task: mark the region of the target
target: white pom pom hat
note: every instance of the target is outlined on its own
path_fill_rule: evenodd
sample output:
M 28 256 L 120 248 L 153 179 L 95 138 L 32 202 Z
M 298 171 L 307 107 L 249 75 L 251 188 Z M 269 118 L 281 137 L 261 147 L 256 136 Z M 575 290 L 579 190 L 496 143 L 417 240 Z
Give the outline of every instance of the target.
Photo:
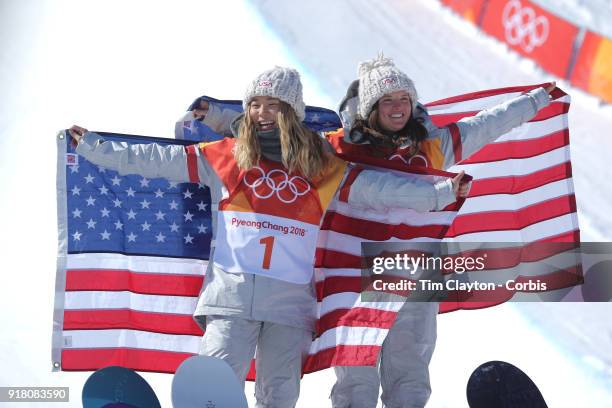
M 378 57 L 372 60 L 360 63 L 358 68 L 359 84 L 359 100 L 358 113 L 362 118 L 367 119 L 375 103 L 382 97 L 387 94 L 398 91 L 406 91 L 409 95 L 413 111 L 416 109 L 418 97 L 416 89 L 412 80 L 404 73 L 396 67 L 392 59 L 386 58 L 381 53 Z
M 295 111 L 301 122 L 305 117 L 305 105 L 303 101 L 302 86 L 299 74 L 297 70 L 290 68 L 277 66 L 264 72 L 255 78 L 247 88 L 243 101 L 243 108 L 246 113 L 248 105 L 253 98 L 257 96 L 267 96 L 277 98 L 282 101 L 288 103 Z

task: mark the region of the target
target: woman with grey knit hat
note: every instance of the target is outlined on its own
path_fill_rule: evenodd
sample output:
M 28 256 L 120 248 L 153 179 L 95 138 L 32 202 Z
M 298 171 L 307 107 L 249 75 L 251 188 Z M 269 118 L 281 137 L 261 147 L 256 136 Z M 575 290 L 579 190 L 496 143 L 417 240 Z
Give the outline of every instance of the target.
M 162 146 L 154 143 L 130 145 L 103 140 L 100 136 L 76 125 L 70 130 L 78 144 L 77 153 L 96 164 L 117 170 L 121 174 L 139 174 L 149 178 L 163 177 L 173 181 L 204 183 L 210 187 L 213 211 L 213 237 L 215 242 L 195 315 L 196 321 L 206 330 L 200 353 L 222 359 L 232 367 L 240 381 L 244 381 L 256 350 L 256 380 L 255 395 L 258 407 L 294 407 L 298 397 L 302 365 L 307 354 L 314 330 L 317 304 L 314 287 L 313 262 L 320 225 L 328 205 L 342 186 L 348 204 L 375 208 L 408 207 L 423 211 L 443 208 L 468 192 L 461 184 L 461 175 L 432 184 L 418 183 L 394 174 L 363 170 L 354 178 L 346 178 L 352 168 L 348 163 L 335 157 L 324 149 L 324 140 L 303 126 L 305 106 L 302 97 L 302 87 L 298 72 L 289 68 L 276 67 L 257 76 L 249 85 L 243 101 L 245 112 L 235 123 L 235 138 L 189 146 Z
M 539 88 L 471 117 L 465 118 L 447 127 L 439 128 L 432 123 L 425 109 L 418 101 L 415 86 L 408 76 L 396 67 L 392 60 L 381 55 L 373 60 L 361 63 L 358 70 L 359 79 L 352 83 L 340 107 L 344 128 L 326 135 L 332 145 L 356 163 L 363 157 L 375 156 L 438 169 L 446 169 L 475 152 L 501 135 L 531 119 L 541 109 L 549 104 L 549 94 L 555 87 L 554 83 L 545 89 Z M 382 346 L 379 357 L 379 367 L 335 367 L 337 379 L 331 394 L 333 408 L 371 408 L 376 406 L 381 384 L 383 391 L 381 397 L 385 408 L 424 407 L 431 393 L 428 367 L 435 345 L 438 302 L 406 302 L 400 310 Z

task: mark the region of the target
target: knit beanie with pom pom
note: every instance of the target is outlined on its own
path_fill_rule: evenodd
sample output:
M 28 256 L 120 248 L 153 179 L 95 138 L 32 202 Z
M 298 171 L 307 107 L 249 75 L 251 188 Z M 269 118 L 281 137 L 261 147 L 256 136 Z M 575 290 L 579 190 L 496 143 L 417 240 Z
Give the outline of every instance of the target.
M 408 76 L 397 68 L 392 59 L 386 58 L 381 53 L 378 57 L 372 60 L 360 63 L 358 68 L 359 84 L 359 102 L 358 113 L 363 119 L 367 119 L 375 103 L 382 97 L 387 94 L 398 91 L 406 91 L 409 95 L 413 111 L 416 109 L 418 96 L 413 82 Z
M 267 96 L 276 98 L 289 104 L 295 111 L 299 119 L 303 121 L 305 117 L 305 106 L 302 93 L 302 85 L 300 80 L 300 76 L 297 70 L 290 68 L 276 66 L 272 69 L 270 69 L 257 76 L 248 86 L 243 99 L 243 110 L 247 111 L 248 105 L 253 98 L 257 96 Z

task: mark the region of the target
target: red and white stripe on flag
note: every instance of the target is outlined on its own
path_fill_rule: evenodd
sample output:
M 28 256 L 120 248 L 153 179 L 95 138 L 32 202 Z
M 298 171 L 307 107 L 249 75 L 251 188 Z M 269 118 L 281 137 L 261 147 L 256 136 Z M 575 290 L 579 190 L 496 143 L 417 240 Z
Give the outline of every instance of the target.
M 579 234 L 570 158 L 568 117 L 570 97 L 558 89 L 553 92 L 553 102 L 527 123 L 503 135 L 448 171 L 455 172 L 462 170 L 473 177 L 470 193 L 458 213 L 442 212 L 417 215 L 408 211 L 392 219 L 384 219 L 335 202 L 326 217 L 318 250 L 317 269 L 319 312 L 317 332 L 306 366 L 306 373 L 337 365 L 375 365 L 379 351 L 402 303 L 387 302 L 373 303 L 362 302 L 360 296 L 361 265 L 359 258 L 361 241 L 442 240 L 450 242 L 517 243 L 524 249 L 525 243 L 556 242 L 579 243 Z M 537 87 L 529 86 L 491 90 L 458 96 L 431 103 L 426 106 L 435 124 L 443 127 Z M 441 304 L 441 313 L 466 308 L 482 308 L 506 301 L 516 294 L 504 292 L 461 303 L 461 295 Z M 581 282 L 580 265 L 575 263 L 576 257 L 571 257 L 567 268 L 561 276 L 556 272 L 543 277 L 555 288 L 571 286 Z M 535 261 L 528 256 L 534 251 L 521 251 L 517 263 Z M 351 234 L 349 225 L 359 225 L 365 221 L 368 228 L 359 228 L 362 234 Z M 515 267 L 514 273 L 530 268 L 519 269 L 516 262 L 511 265 L 498 265 L 499 268 Z M 543 254 L 539 251 L 536 261 L 558 253 Z M 512 253 L 512 248 L 502 248 L 504 256 Z M 422 220 L 429 215 L 432 220 Z
M 63 370 L 92 370 L 111 365 L 117 365 L 143 371 L 174 372 L 183 360 L 197 353 L 203 332 L 194 321 L 192 316 L 195 309 L 207 262 L 199 260 L 145 256 L 131 256 L 109 253 L 67 254 L 62 350 L 61 361 Z

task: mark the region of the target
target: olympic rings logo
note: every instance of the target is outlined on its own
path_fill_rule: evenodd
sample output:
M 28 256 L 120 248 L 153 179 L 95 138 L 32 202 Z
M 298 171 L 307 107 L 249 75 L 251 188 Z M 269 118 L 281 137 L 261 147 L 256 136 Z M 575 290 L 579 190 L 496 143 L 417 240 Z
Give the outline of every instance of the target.
M 262 168 L 255 166 L 245 174 L 243 181 L 245 185 L 251 188 L 255 196 L 261 199 L 267 199 L 271 197 L 275 194 L 280 201 L 287 204 L 295 202 L 297 198 L 306 194 L 310 191 L 311 187 L 309 183 L 303 178 L 298 176 L 294 176 L 290 178 L 286 172 L 280 169 L 275 169 L 271 170 L 266 174 Z M 256 176 L 255 180 L 249 181 L 248 178 L 254 175 Z
M 407 160 L 402 156 L 398 154 L 395 154 L 388 159 L 390 160 L 394 160 L 398 159 L 408 165 L 415 165 L 427 167 L 428 163 L 426 157 L 420 154 L 416 154 L 412 156 Z
M 523 50 L 528 53 L 532 52 L 535 48 L 544 44 L 548 37 L 549 33 L 549 22 L 545 15 L 536 17 L 535 11 L 529 7 L 523 7 L 519 0 L 512 0 L 505 5 L 502 15 L 502 21 L 505 31 L 506 41 L 512 45 L 520 45 Z

